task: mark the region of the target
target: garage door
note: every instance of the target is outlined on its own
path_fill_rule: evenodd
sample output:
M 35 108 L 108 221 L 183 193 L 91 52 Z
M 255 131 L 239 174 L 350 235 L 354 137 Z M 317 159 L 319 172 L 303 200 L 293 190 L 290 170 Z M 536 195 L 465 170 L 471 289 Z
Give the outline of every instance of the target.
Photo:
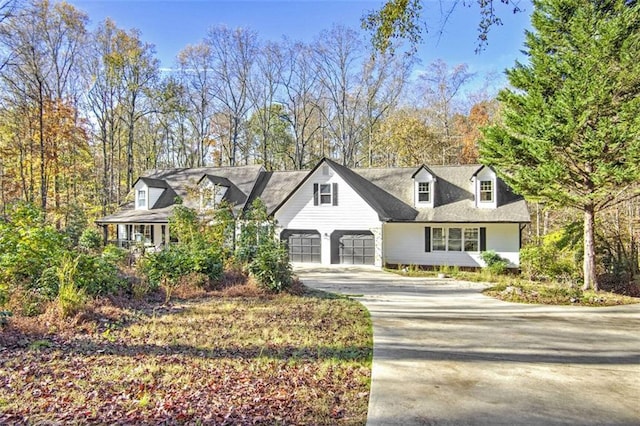
M 342 264 L 365 265 L 373 265 L 375 261 L 375 242 L 373 234 L 369 232 L 343 232 L 338 235 L 337 244 L 338 242 L 338 262 Z
M 321 263 L 321 243 L 320 234 L 316 231 L 299 231 L 285 230 L 282 234 L 282 240 L 285 241 L 288 247 L 289 256 L 290 262 L 311 263 Z

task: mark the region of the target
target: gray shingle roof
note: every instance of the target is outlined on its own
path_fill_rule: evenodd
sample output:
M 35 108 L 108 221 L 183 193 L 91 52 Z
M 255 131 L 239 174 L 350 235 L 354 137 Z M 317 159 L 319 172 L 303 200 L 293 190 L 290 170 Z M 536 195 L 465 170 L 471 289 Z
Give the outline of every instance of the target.
M 522 197 L 514 194 L 500 179 L 496 188 L 499 204 L 496 209 L 480 209 L 475 207 L 471 178 L 480 169 L 481 165 L 439 166 L 430 166 L 427 170 L 436 177 L 433 208 L 414 208 L 414 175 L 422 167 L 351 169 L 325 158 L 312 171 L 296 171 L 266 172 L 261 166 L 152 170 L 145 175 L 144 179 L 150 179 L 157 184 L 164 181 L 167 188 L 151 210 L 137 211 L 130 208 L 99 220 L 98 223 L 154 222 L 166 221 L 171 212 L 176 196 L 182 197 L 187 207 L 196 207 L 200 198 L 193 196 L 198 182 L 208 175 L 213 177 L 216 183 L 228 182 L 232 184 L 224 199 L 234 204 L 236 212 L 248 206 L 257 198 L 261 198 L 270 214 L 274 213 L 311 175 L 320 165 L 326 162 L 375 210 L 382 221 L 453 222 L 500 222 L 523 223 L 529 222 L 530 218 L 526 203 Z
M 225 195 L 225 200 L 229 202 L 237 209 L 243 208 L 248 196 L 251 192 L 260 174 L 264 169 L 259 164 L 250 166 L 187 168 L 161 169 L 147 171 L 140 179 L 151 187 L 167 188 L 150 210 L 134 210 L 132 204 L 124 205 L 122 210 L 112 215 L 107 216 L 96 221 L 98 223 L 117 223 L 136 222 L 143 223 L 166 222 L 176 198 L 180 197 L 184 202 L 185 206 L 193 208 L 199 207 L 199 197 L 195 196 L 197 192 L 197 183 L 206 175 L 221 177 L 233 184 Z
M 481 165 L 470 165 L 431 166 L 429 170 L 435 175 L 436 179 L 434 190 L 434 208 L 417 208 L 417 214 L 411 221 L 426 222 L 513 222 L 524 223 L 529 222 L 530 218 L 526 203 L 522 197 L 513 193 L 502 181 L 498 180 L 497 191 L 499 206 L 495 209 L 480 209 L 475 207 L 471 178 Z M 364 178 L 385 191 L 393 194 L 404 203 L 410 206 L 414 205 L 414 189 L 412 177 L 415 173 L 416 168 L 372 168 L 353 170 Z M 396 217 L 391 220 L 400 221 L 407 220 L 400 217 Z
M 285 200 L 310 173 L 309 171 L 276 171 L 274 172 L 264 172 L 256 184 L 246 203 L 247 208 L 251 205 L 256 198 L 260 198 L 264 203 L 269 214 L 272 214 L 277 207 Z

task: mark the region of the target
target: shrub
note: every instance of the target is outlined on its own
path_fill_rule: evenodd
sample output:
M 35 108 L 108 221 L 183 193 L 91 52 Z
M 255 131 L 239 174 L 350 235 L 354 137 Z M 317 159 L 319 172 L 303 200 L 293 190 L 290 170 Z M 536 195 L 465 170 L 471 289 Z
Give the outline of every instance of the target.
M 269 244 L 274 237 L 274 225 L 268 216 L 265 204 L 260 199 L 256 199 L 246 213 L 242 224 L 236 248 L 236 259 L 244 265 L 248 265 L 253 261 L 260 250 L 261 243 Z
M 153 286 L 163 288 L 165 292 L 165 303 L 169 302 L 174 289 L 178 284 L 181 277 L 193 271 L 193 263 L 184 245 L 174 244 L 161 251 L 147 254 L 144 258 L 140 265 L 144 274 L 145 274 Z
M 119 275 L 119 271 L 116 265 L 107 258 L 100 256 L 82 254 L 77 257 L 78 262 L 76 280 L 77 286 L 85 291 L 88 295 L 95 296 L 100 296 L 117 294 L 126 288 L 127 284 L 126 280 Z
M 5 305 L 7 302 L 9 298 L 9 286 L 3 283 L 0 283 L 0 307 Z
M 491 273 L 496 275 L 500 275 L 505 273 L 507 269 L 509 262 L 505 259 L 498 255 L 495 251 L 491 250 L 492 251 L 485 251 L 480 254 L 481 259 L 485 262 L 487 270 Z
M 293 279 L 287 251 L 283 244 L 273 239 L 268 243 L 266 242 L 260 245 L 260 249 L 257 252 L 254 259 L 249 265 L 249 271 L 258 281 L 261 287 L 273 292 L 279 292 L 288 288 L 291 284 Z
M 102 256 L 105 261 L 115 264 L 120 264 L 121 266 L 128 257 L 129 253 L 127 250 L 120 248 L 114 245 L 108 245 L 104 247 L 102 252 Z
M 523 274 L 530 279 L 538 279 L 543 278 L 552 280 L 578 276 L 580 272 L 577 267 L 578 263 L 576 257 L 577 253 L 574 245 L 569 242 L 567 235 L 569 231 L 561 230 L 549 234 L 544 237 L 540 244 L 530 244 L 522 248 L 520 254 L 520 264 Z
M 79 247 L 88 251 L 95 251 L 102 247 L 103 242 L 103 238 L 101 234 L 98 230 L 91 228 L 86 228 L 82 233 L 79 238 L 78 245 Z
M 65 236 L 50 225 L 45 223 L 42 215 L 39 210 L 29 204 L 21 204 L 14 207 L 9 214 L 10 219 L 6 221 L 0 221 L 0 281 L 5 283 L 12 287 L 20 286 L 26 289 L 35 288 L 43 271 L 52 266 L 58 264 L 61 257 L 68 249 L 68 241 Z
M 67 255 L 62 260 L 61 264 L 57 268 L 56 272 L 59 284 L 58 303 L 62 317 L 67 317 L 72 316 L 82 310 L 87 300 L 86 292 L 77 286 L 76 281 L 78 270 L 79 258 L 73 259 Z

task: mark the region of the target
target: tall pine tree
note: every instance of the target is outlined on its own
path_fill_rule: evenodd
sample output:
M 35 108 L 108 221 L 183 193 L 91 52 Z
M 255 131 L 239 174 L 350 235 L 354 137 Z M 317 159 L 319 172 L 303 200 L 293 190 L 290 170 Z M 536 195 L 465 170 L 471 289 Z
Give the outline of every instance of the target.
M 557 205 L 574 207 L 584 213 L 584 287 L 597 289 L 595 241 L 595 214 L 627 197 L 636 195 L 640 176 L 640 8 L 635 0 L 534 0 L 532 19 L 533 32 L 527 32 L 525 47 L 529 62 L 517 64 L 506 72 L 512 87 L 501 91 L 498 98 L 503 106 L 503 123 L 486 128 L 480 147 L 481 161 L 495 169 L 498 175 L 524 196 Z

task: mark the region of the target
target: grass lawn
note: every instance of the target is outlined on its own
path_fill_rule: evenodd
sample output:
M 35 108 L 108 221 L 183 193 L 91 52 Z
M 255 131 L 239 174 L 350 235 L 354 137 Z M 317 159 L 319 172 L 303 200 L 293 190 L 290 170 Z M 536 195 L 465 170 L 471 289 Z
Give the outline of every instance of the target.
M 42 319 L 38 331 L 20 332 L 13 323 L 0 333 L 0 423 L 49 423 L 158 424 L 365 424 L 367 415 L 372 351 L 372 328 L 368 313 L 359 303 L 345 298 L 332 298 L 320 293 L 309 293 L 302 296 L 289 295 L 229 297 L 207 297 L 197 300 L 177 301 L 169 308 L 128 309 L 112 312 L 115 308 L 97 306 L 94 310 L 95 317 L 79 326 L 72 324 L 65 330 Z

